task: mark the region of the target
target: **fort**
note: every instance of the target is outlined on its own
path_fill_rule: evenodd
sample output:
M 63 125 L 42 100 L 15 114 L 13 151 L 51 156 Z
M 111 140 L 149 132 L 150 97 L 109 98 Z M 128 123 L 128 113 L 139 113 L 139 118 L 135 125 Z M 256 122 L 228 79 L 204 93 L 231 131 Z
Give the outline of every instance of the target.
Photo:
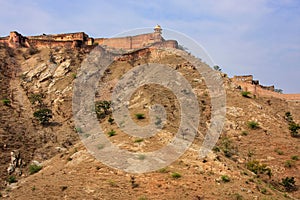
M 176 40 L 165 40 L 162 36 L 162 29 L 160 25 L 156 25 L 154 28 L 154 32 L 150 33 L 141 34 L 133 36 L 120 37 L 110 38 L 93 38 L 83 32 L 68 33 L 58 34 L 44 34 L 36 36 L 24 36 L 16 31 L 10 32 L 9 36 L 4 37 L 0 37 L 0 43 L 3 43 L 12 48 L 16 48 L 23 47 L 27 48 L 54 47 L 65 47 L 69 48 L 86 47 L 100 45 L 105 48 L 111 48 L 127 50 L 131 50 L 144 49 L 151 46 L 155 47 L 172 48 L 178 48 L 178 44 Z M 290 100 L 295 100 L 300 101 L 300 94 L 283 94 L 276 92 L 274 86 L 266 86 L 260 85 L 258 80 L 253 80 L 253 75 L 245 75 L 243 76 L 235 76 L 231 79 L 234 84 L 242 90 L 251 92 L 254 96 L 271 96 L 283 99 Z M 144 51 L 139 51 L 139 53 L 144 53 Z M 129 56 L 134 56 L 132 55 L 126 55 Z
M 241 90 L 250 92 L 257 97 L 260 96 L 270 97 L 274 97 L 287 100 L 294 101 L 300 101 L 300 94 L 283 94 L 275 91 L 275 87 L 273 85 L 271 86 L 266 86 L 260 85 L 258 80 L 253 80 L 253 75 L 244 75 L 242 76 L 234 76 L 231 80 L 235 85 L 241 89 Z
M 24 36 L 19 33 L 15 31 L 10 32 L 9 36 L 4 37 L 0 37 L 0 43 L 6 43 L 10 48 L 27 47 L 55 47 L 59 46 L 73 48 L 77 47 L 99 45 L 110 48 L 114 48 L 127 50 L 143 48 L 145 47 L 158 45 L 162 47 L 177 48 L 178 44 L 176 40 L 165 40 L 162 36 L 162 29 L 158 24 L 154 29 L 154 33 L 139 34 L 141 35 L 123 37 L 111 38 L 93 38 L 89 36 L 83 32 L 70 33 L 58 34 L 52 34 L 50 35 L 44 34 L 36 36 Z

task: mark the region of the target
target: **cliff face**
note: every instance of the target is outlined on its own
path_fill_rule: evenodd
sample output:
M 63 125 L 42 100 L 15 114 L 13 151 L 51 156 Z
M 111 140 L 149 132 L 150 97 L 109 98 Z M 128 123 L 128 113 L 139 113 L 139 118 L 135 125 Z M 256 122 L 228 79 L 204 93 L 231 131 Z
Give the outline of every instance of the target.
M 236 83 L 221 73 L 226 91 L 226 121 L 218 143 L 212 152 L 204 159 L 199 159 L 198 153 L 211 118 L 211 99 L 204 79 L 190 62 L 180 57 L 159 50 L 154 46 L 125 54 L 116 59 L 99 82 L 98 92 L 95 92 L 95 102 L 106 100 L 110 100 L 112 89 L 125 73 L 143 64 L 156 63 L 164 64 L 180 73 L 191 85 L 199 102 L 200 116 L 198 133 L 192 145 L 181 157 L 166 168 L 144 174 L 132 174 L 108 167 L 95 159 L 81 143 L 78 136 L 79 129 L 73 123 L 72 101 L 74 85 L 82 62 L 91 51 L 90 47 L 75 48 L 55 47 L 51 48 L 43 47 L 33 51 L 28 48 L 11 49 L 3 44 L 0 48 L 0 56 L 3 61 L 0 65 L 0 96 L 2 101 L 0 107 L 0 161 L 1 195 L 9 199 L 117 199 L 239 199 L 261 199 L 265 198 L 282 199 L 288 196 L 296 199 L 300 198 L 299 190 L 288 190 L 282 184 L 282 178 L 295 177 L 296 186 L 300 185 L 299 163 L 300 151 L 299 137 L 292 137 L 289 128 L 289 123 L 286 118 L 286 113 L 290 112 L 295 123 L 300 123 L 300 101 L 288 101 L 283 98 L 259 95 L 255 98 L 246 98 L 241 95 Z M 117 124 L 109 121 L 110 114 L 98 120 L 106 135 L 114 129 L 115 135 L 106 138 L 123 149 L 134 152 L 149 152 L 163 147 L 173 138 L 180 124 L 181 107 L 173 92 L 165 88 L 150 84 L 138 88 L 131 98 L 129 107 L 131 118 L 142 127 L 149 123 L 148 107 L 155 104 L 162 104 L 167 112 L 167 121 L 162 131 L 152 137 L 143 139 L 125 134 L 118 128 Z M 50 109 L 53 114 L 48 123 L 42 124 L 33 113 L 45 108 Z M 33 163 L 42 164 L 42 169 L 35 174 L 30 174 L 30 167 Z M 143 114 L 145 119 L 137 119 L 136 114 Z M 249 126 L 249 122 L 257 123 L 256 127 Z M 16 183 L 12 183 L 11 177 L 15 177 Z

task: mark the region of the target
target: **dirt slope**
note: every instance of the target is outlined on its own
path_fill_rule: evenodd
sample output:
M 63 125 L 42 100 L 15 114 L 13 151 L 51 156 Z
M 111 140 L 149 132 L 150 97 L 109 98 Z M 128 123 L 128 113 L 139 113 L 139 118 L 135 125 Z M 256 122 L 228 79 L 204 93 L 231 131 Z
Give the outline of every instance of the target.
M 246 98 L 241 95 L 241 91 L 222 73 L 226 91 L 226 121 L 218 144 L 206 159 L 199 159 L 198 152 L 210 118 L 211 107 L 210 100 L 204 80 L 189 62 L 177 56 L 163 53 L 155 49 L 145 49 L 122 57 L 111 66 L 109 72 L 100 82 L 99 94 L 96 93 L 96 101 L 110 100 L 111 89 L 122 75 L 136 66 L 148 63 L 158 63 L 165 64 L 181 73 L 191 84 L 199 101 L 200 114 L 199 133 L 189 150 L 171 165 L 158 171 L 144 174 L 131 174 L 108 167 L 95 159 L 86 149 L 79 139 L 74 126 L 72 116 L 72 89 L 80 64 L 90 50 L 85 48 L 72 50 L 63 48 L 41 49 L 37 52 L 31 52 L 27 49 L 12 50 L 6 47 L 0 47 L 0 55 L 2 60 L 0 78 L 1 99 L 10 99 L 10 105 L 1 105 L 0 143 L 1 153 L 0 173 L 1 183 L 1 194 L 3 199 L 198 199 L 300 199 L 299 189 L 288 191 L 280 184 L 283 178 L 294 177 L 298 188 L 300 184 L 300 160 L 300 142 L 299 137 L 292 137 L 288 128 L 288 123 L 285 117 L 286 112 L 290 112 L 295 122 L 300 124 L 300 101 L 287 101 L 275 98 Z M 98 122 L 106 133 L 114 129 L 117 135 L 107 138 L 121 148 L 135 152 L 145 152 L 160 148 L 170 141 L 179 126 L 180 106 L 171 91 L 155 85 L 148 85 L 138 89 L 131 98 L 130 113 L 135 122 L 143 126 L 149 122 L 148 107 L 156 103 L 163 104 L 167 112 L 168 121 L 163 130 L 153 137 L 142 140 L 128 135 L 119 130 L 116 124 L 108 122 L 109 114 Z M 52 109 L 53 117 L 48 125 L 41 125 L 32 114 L 43 107 Z M 9 175 L 7 171 L 11 158 L 11 151 L 20 152 L 22 163 Z M 39 172 L 30 175 L 29 166 L 35 160 L 40 162 L 43 167 Z M 248 168 L 251 163 L 260 167 L 256 175 Z M 259 127 L 251 129 L 248 125 L 250 121 L 257 122 Z M 13 175 L 18 182 L 9 184 L 6 180 Z M 134 117 L 138 113 L 144 114 L 145 119 L 139 120 Z

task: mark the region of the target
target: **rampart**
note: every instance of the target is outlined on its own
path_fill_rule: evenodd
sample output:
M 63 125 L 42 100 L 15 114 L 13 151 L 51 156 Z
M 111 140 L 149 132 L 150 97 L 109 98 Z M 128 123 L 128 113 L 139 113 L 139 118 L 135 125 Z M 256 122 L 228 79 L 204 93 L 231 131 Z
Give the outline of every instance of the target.
M 95 38 L 89 37 L 86 33 L 82 32 L 71 33 L 57 34 L 49 34 L 51 35 L 44 34 L 36 36 L 24 36 L 19 33 L 15 31 L 11 32 L 9 36 L 0 38 L 0 43 L 5 43 L 9 46 L 13 48 L 24 47 L 55 47 L 59 46 L 68 47 L 76 47 L 97 45 L 101 45 L 105 47 L 121 49 L 127 50 L 136 49 L 147 47 L 153 45 L 159 45 L 157 46 L 176 48 L 178 47 L 177 41 L 173 40 L 166 40 L 161 36 L 162 30 L 158 24 L 154 29 L 154 33 L 139 34 L 141 35 L 112 38 Z
M 300 101 L 300 94 L 284 94 L 276 92 L 275 91 L 275 87 L 273 86 L 266 86 L 260 85 L 258 80 L 253 80 L 253 76 L 251 75 L 246 75 L 244 76 L 233 76 L 235 77 L 231 78 L 232 82 L 242 89 L 244 91 L 248 91 L 252 93 L 254 95 L 258 97 L 260 96 L 273 97 L 279 98 L 282 99 L 296 101 Z

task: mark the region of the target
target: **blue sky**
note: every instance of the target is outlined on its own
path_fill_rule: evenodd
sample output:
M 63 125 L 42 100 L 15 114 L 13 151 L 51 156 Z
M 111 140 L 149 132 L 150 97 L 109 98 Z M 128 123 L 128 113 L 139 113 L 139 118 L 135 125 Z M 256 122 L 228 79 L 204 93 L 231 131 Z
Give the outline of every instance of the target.
M 153 27 L 158 23 L 164 28 L 176 30 L 189 36 L 203 46 L 213 59 L 229 76 L 247 74 L 253 74 L 255 79 L 259 79 L 263 85 L 273 85 L 277 88 L 283 89 L 284 93 L 300 93 L 300 0 L 294 0 L 185 0 L 155 0 L 149 1 L 137 0 L 112 0 L 108 1 L 100 0 L 71 0 L 26 0 L 0 0 L 0 15 L 1 19 L 0 30 L 0 36 L 7 36 L 11 30 L 16 30 L 25 35 L 34 35 L 44 33 L 57 33 L 83 31 L 93 37 L 108 37 L 134 28 Z

